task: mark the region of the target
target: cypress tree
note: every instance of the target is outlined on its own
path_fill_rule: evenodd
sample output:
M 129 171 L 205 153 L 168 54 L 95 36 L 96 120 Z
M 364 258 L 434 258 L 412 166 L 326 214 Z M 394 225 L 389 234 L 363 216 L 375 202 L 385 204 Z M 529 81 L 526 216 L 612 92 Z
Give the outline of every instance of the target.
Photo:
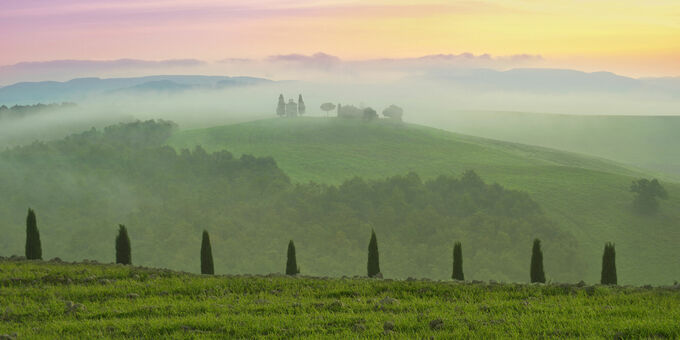
M 545 276 L 543 266 L 543 256 L 539 239 L 535 239 L 533 244 L 530 273 L 532 283 L 538 282 L 545 283 Z
M 462 246 L 460 242 L 455 242 L 454 246 L 453 255 L 453 270 L 452 279 L 459 280 L 464 280 L 463 266 L 462 251 Z
M 288 247 L 287 253 L 286 274 L 287 275 L 294 275 L 299 274 L 300 271 L 296 261 L 296 255 L 295 246 L 293 240 L 290 240 Z
M 285 107 L 285 102 L 282 94 L 281 93 L 278 99 L 278 102 L 276 111 L 277 115 L 282 117 L 285 116 L 286 112 Z
M 601 284 L 610 285 L 617 285 L 617 277 L 615 259 L 615 244 L 607 242 L 605 245 L 602 261 Z
M 127 231 L 126 227 L 123 225 L 119 225 L 119 232 L 116 238 L 115 246 L 116 250 L 116 263 L 121 264 L 127 265 L 131 265 L 131 251 L 130 240 Z
M 304 115 L 306 111 L 306 107 L 303 99 L 301 94 L 300 93 L 298 100 L 298 111 L 300 115 Z
M 205 274 L 214 275 L 214 268 L 213 259 L 209 234 L 205 229 L 202 234 L 201 257 L 201 274 Z
M 375 232 L 372 230 L 371 238 L 369 243 L 368 250 L 368 258 L 367 271 L 368 277 L 374 277 L 380 273 L 379 260 L 379 256 L 377 238 Z
M 33 210 L 29 208 L 26 223 L 26 236 L 25 255 L 26 259 L 33 260 L 42 260 L 42 254 L 40 237 L 35 214 Z

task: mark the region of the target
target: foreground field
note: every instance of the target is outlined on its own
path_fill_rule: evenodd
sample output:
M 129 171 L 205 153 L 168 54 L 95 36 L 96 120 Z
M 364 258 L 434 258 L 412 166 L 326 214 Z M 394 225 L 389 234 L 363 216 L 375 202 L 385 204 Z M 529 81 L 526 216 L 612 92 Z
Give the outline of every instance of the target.
M 412 124 L 395 124 L 383 120 L 367 124 L 360 121 L 333 119 L 298 118 L 294 119 L 272 119 L 205 129 L 184 131 L 172 137 L 168 144 L 177 148 L 200 145 L 209 150 L 228 150 L 236 155 L 244 153 L 260 156 L 273 156 L 279 166 L 295 181 L 304 182 L 339 183 L 354 176 L 366 178 L 382 178 L 414 171 L 426 179 L 443 174 L 460 175 L 464 170 L 473 169 L 489 182 L 497 182 L 508 188 L 526 191 L 537 201 L 551 219 L 577 239 L 580 251 L 589 264 L 583 275 L 571 281 L 598 282 L 603 243 L 616 242 L 620 282 L 627 284 L 669 284 L 680 279 L 680 267 L 677 263 L 680 234 L 680 184 L 662 181 L 671 198 L 662 202 L 660 212 L 653 216 L 641 216 L 631 211 L 632 195 L 629 191 L 630 183 L 637 178 L 651 176 L 603 159 L 542 148 L 467 136 Z M 546 268 L 549 276 L 560 268 Z M 546 258 L 551 255 L 547 245 Z
M 223 276 L 209 277 L 169 271 L 110 265 L 1 260 L 0 265 L 0 333 L 22 339 L 109 338 L 128 337 L 154 339 L 161 338 L 292 338 L 373 338 L 384 335 L 411 338 L 570 337 L 633 338 L 643 337 L 680 338 L 680 287 L 654 288 L 612 287 L 576 285 L 543 285 L 379 280 L 359 278 L 295 278 L 279 276 Z

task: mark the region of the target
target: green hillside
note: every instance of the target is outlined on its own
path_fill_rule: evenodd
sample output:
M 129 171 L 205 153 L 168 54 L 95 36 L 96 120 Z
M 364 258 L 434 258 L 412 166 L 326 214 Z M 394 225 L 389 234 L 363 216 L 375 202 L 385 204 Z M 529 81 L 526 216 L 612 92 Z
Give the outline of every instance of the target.
M 507 141 L 541 146 L 602 157 L 664 174 L 678 181 L 680 177 L 680 116 L 635 116 L 550 114 L 514 112 L 472 111 L 459 111 L 436 117 L 432 123 L 441 128 L 461 133 Z
M 618 339 L 639 338 L 678 338 L 680 334 L 680 286 L 660 288 L 638 288 L 553 284 L 543 285 L 380 280 L 356 278 L 323 278 L 271 276 L 206 276 L 129 266 L 28 261 L 9 261 L 0 258 L 0 307 L 0 339 L 92 339 L 96 338 L 179 339 L 328 338 L 348 339 L 389 337 L 414 339 L 433 338 L 594 338 Z
M 0 207 L 0 255 L 23 254 L 26 237 L 26 207 L 35 208 L 44 258 L 59 257 L 68 261 L 91 259 L 107 262 L 114 258 L 113 240 L 119 224 L 126 225 L 131 240 L 132 264 L 197 272 L 202 230 L 208 230 L 215 255 L 215 272 L 222 274 L 264 274 L 281 272 L 285 259 L 285 247 L 291 239 L 296 242 L 302 274 L 340 277 L 366 274 L 366 245 L 373 229 L 378 235 L 381 256 L 380 267 L 385 278 L 427 277 L 433 279 L 451 278 L 452 242 L 459 239 L 465 246 L 465 273 L 469 278 L 515 282 L 526 282 L 530 243 L 538 236 L 552 255 L 544 260 L 547 267 L 560 269 L 548 271 L 547 278 L 560 282 L 575 282 L 585 278 L 585 259 L 578 251 L 574 236 L 558 227 L 528 194 L 485 181 L 471 170 L 460 176 L 444 175 L 425 180 L 415 173 L 387 178 L 368 180 L 356 177 L 336 185 L 292 182 L 271 157 L 235 156 L 227 151 L 207 152 L 201 148 L 176 150 L 164 144 L 177 128 L 172 122 L 147 121 L 113 125 L 102 130 L 92 129 L 60 140 L 17 147 L 0 152 L 0 196 L 5 197 Z
M 337 183 L 352 177 L 379 178 L 414 171 L 426 178 L 444 174 L 460 175 L 464 170 L 473 169 L 488 181 L 495 181 L 509 188 L 526 190 L 560 227 L 574 235 L 585 258 L 590 259 L 585 280 L 593 283 L 599 279 L 599 262 L 604 242 L 616 242 L 619 276 L 622 283 L 670 283 L 680 278 L 680 268 L 677 264 L 680 240 L 680 184 L 663 182 L 671 198 L 662 202 L 660 211 L 654 216 L 638 216 L 631 211 L 632 194 L 628 191 L 631 181 L 644 175 L 610 161 L 542 148 L 471 137 L 420 126 L 382 121 L 367 123 L 358 121 L 318 118 L 294 119 L 272 119 L 206 129 L 185 131 L 172 136 L 168 144 L 176 148 L 200 145 L 208 151 L 226 149 L 238 156 L 243 153 L 273 157 L 279 166 L 293 181 Z M 545 256 L 550 257 L 549 247 Z

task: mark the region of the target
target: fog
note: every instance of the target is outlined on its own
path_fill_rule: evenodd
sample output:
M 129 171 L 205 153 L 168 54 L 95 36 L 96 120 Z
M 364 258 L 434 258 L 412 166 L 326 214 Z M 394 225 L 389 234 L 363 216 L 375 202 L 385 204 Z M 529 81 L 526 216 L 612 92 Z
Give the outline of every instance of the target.
M 0 119 L 0 146 L 15 145 L 38 139 L 53 139 L 74 131 L 137 119 L 163 119 L 175 121 L 183 129 L 206 127 L 275 116 L 276 101 L 279 94 L 291 99 L 303 94 L 310 116 L 324 115 L 318 107 L 325 102 L 370 106 L 379 111 L 393 103 L 405 109 L 404 121 L 438 127 L 451 127 L 447 122 L 474 119 L 475 111 L 525 112 L 582 115 L 680 115 L 680 78 L 631 78 L 606 72 L 587 72 L 542 68 L 546 62 L 540 55 L 516 55 L 504 56 L 474 55 L 469 53 L 432 55 L 415 58 L 360 60 L 348 60 L 322 53 L 312 55 L 291 54 L 271 56 L 261 60 L 249 59 L 229 59 L 213 62 L 190 60 L 147 61 L 127 59 L 107 61 L 68 60 L 18 64 L 0 67 L 0 77 L 3 85 L 11 81 L 64 81 L 78 77 L 131 77 L 155 74 L 203 74 L 261 77 L 259 85 L 235 84 L 220 86 L 218 77 L 193 76 L 185 77 L 167 76 L 169 87 L 154 91 L 156 84 L 147 78 L 129 78 L 93 86 L 98 79 L 92 78 L 74 82 L 21 83 L 0 88 L 0 105 L 47 103 L 69 101 L 77 103 L 77 108 L 55 112 L 44 112 L 21 119 Z
M 405 109 L 404 121 L 441 128 L 443 122 L 474 118 L 474 111 L 496 111 L 550 113 L 585 115 L 680 115 L 680 100 L 672 94 L 664 91 L 637 90 L 588 92 L 570 91 L 551 91 L 547 89 L 516 91 L 468 86 L 459 83 L 437 80 L 405 78 L 397 81 L 356 82 L 296 81 L 282 81 L 265 84 L 221 89 L 192 89 L 180 91 L 144 91 L 113 94 L 90 95 L 77 99 L 77 107 L 70 109 L 62 109 L 56 112 L 46 111 L 20 119 L 0 119 L 0 145 L 14 145 L 29 142 L 36 139 L 50 139 L 60 137 L 71 132 L 136 119 L 160 119 L 171 120 L 179 124 L 183 130 L 274 117 L 277 97 L 282 94 L 287 98 L 296 98 L 301 93 L 306 101 L 308 116 L 325 116 L 318 106 L 325 102 L 341 103 L 374 108 L 379 111 L 393 103 Z

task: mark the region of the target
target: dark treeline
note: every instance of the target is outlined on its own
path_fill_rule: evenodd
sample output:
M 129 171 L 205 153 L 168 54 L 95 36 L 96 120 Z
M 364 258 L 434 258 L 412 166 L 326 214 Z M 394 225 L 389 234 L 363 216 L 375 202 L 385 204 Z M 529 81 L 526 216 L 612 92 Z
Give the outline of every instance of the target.
M 74 260 L 89 259 L 110 261 L 111 240 L 100 237 L 114 225 L 126 224 L 135 248 L 135 264 L 194 271 L 201 267 L 196 253 L 204 229 L 209 229 L 215 273 L 265 273 L 282 271 L 280 247 L 292 238 L 302 252 L 296 255 L 307 275 L 360 275 L 366 272 L 366 236 L 373 229 L 380 237 L 380 270 L 390 277 L 451 278 L 451 241 L 460 239 L 466 244 L 465 271 L 467 278 L 525 282 L 528 261 L 526 245 L 535 237 L 540 238 L 550 255 L 545 259 L 551 280 L 577 281 L 583 278 L 585 263 L 578 253 L 575 239 L 546 218 L 539 206 L 525 193 L 506 189 L 497 184 L 487 184 L 471 170 L 459 178 L 447 175 L 425 181 L 415 173 L 379 180 L 351 179 L 338 186 L 311 183 L 293 184 L 272 158 L 260 158 L 247 155 L 235 157 L 227 151 L 209 153 L 201 148 L 177 151 L 163 144 L 176 128 L 174 123 L 149 121 L 123 124 L 73 135 L 58 141 L 13 148 L 0 153 L 0 192 L 6 193 L 0 209 L 0 228 L 6 231 L 0 245 L 9 254 L 21 252 L 16 245 L 24 242 L 21 217 L 16 214 L 30 206 L 41 211 L 41 237 L 52 241 L 43 247 L 43 256 Z
M 69 108 L 75 107 L 77 105 L 74 103 L 63 102 L 65 103 L 60 103 L 42 104 L 42 103 L 31 105 L 15 105 L 9 107 L 5 105 L 0 105 L 0 120 L 7 119 L 11 119 L 22 118 L 31 115 L 39 113 L 46 110 L 51 110 Z

